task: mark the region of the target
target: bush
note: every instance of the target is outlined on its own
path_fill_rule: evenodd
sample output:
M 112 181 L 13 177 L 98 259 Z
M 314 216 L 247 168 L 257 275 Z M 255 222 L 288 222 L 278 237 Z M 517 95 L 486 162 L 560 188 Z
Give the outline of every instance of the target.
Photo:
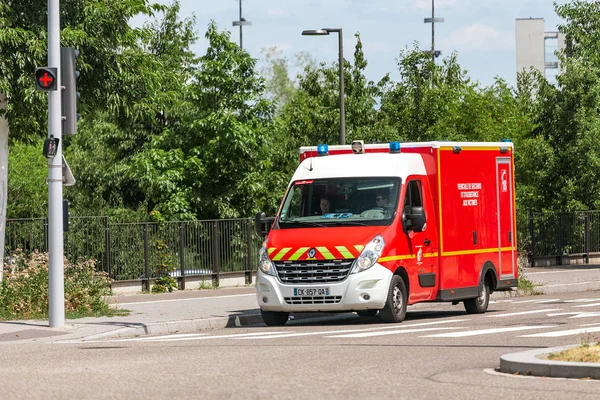
M 5 264 L 3 281 L 0 285 L 0 319 L 4 320 L 25 319 L 40 319 L 48 317 L 48 263 L 48 253 L 33 252 L 27 255 L 18 250 L 9 257 L 10 262 Z M 106 296 L 110 294 L 110 280 L 105 272 L 96 272 L 95 260 L 81 260 L 73 264 L 65 259 L 64 264 L 65 313 L 67 318 L 73 318 L 89 316 L 112 315 Z
M 174 271 L 173 258 L 169 252 L 169 248 L 167 244 L 161 240 L 156 240 L 155 246 L 158 253 L 159 263 L 155 268 L 156 278 L 154 286 L 152 288 L 152 293 L 158 293 L 171 292 L 178 287 L 176 279 L 170 276 L 170 273 Z

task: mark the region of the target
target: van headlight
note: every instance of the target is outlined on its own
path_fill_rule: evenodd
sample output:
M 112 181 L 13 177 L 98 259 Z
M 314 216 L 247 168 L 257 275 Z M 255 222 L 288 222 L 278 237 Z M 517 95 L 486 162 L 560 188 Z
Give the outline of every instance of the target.
M 365 247 L 359 256 L 354 262 L 354 264 L 351 273 L 358 273 L 368 269 L 374 265 L 377 261 L 381 255 L 385 244 L 384 240 L 382 236 L 378 235 L 369 242 Z
M 273 263 L 270 259 L 268 253 L 266 240 L 263 245 L 259 251 L 259 263 L 258 267 L 265 274 L 274 276 L 276 275 L 275 268 Z

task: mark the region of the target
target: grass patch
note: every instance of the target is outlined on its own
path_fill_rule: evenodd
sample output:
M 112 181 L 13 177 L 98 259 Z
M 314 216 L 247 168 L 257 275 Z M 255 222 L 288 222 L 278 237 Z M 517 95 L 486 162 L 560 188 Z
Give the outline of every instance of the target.
M 214 285 L 212 280 L 202 280 L 199 285 L 199 289 L 201 290 L 206 289 L 217 289 L 218 287 L 218 285 Z
M 596 343 L 584 343 L 579 346 L 560 352 L 556 353 L 552 353 L 547 356 L 548 359 L 557 361 L 578 362 L 583 362 L 600 363 L 600 344 Z
M 527 295 L 542 295 L 543 291 L 537 288 L 541 286 L 541 285 L 533 283 L 526 277 L 524 273 L 524 269 L 528 262 L 527 260 L 527 256 L 523 255 L 518 255 L 518 283 L 517 290 Z

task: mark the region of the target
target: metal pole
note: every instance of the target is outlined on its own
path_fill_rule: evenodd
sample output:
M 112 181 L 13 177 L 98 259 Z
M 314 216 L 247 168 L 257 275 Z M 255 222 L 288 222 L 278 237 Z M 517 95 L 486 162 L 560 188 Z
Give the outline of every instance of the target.
M 431 22 L 432 30 L 432 46 L 431 48 L 432 62 L 436 63 L 435 62 L 435 43 L 434 39 L 435 35 L 435 28 L 434 30 L 435 22 L 435 15 L 434 11 L 435 7 L 434 4 L 435 0 L 432 0 L 432 24 Z
M 49 227 L 49 326 L 59 328 L 64 327 L 65 320 L 64 299 L 64 272 L 63 257 L 64 253 L 62 207 L 62 157 L 61 88 L 62 84 L 61 79 L 60 20 L 59 14 L 60 10 L 59 0 L 48 0 L 48 67 L 57 67 L 57 90 L 49 92 L 48 125 L 49 136 L 59 139 L 56 155 L 48 160 L 48 203 Z
M 345 116 L 344 93 L 344 69 L 343 46 L 343 40 L 342 29 L 340 28 L 338 32 L 339 36 L 339 73 L 340 85 L 339 92 L 340 114 L 340 144 L 346 144 L 345 135 Z
M 242 18 L 242 0 L 239 0 L 239 18 L 240 24 L 239 28 L 240 32 L 240 49 L 243 49 L 242 32 L 242 22 L 241 24 Z

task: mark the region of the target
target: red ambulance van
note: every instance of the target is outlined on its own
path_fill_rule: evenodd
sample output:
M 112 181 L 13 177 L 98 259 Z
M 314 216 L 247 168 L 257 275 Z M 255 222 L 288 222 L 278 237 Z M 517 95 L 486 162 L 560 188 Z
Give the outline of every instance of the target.
M 428 301 L 463 303 L 467 313 L 485 313 L 491 292 L 516 288 L 518 279 L 515 209 L 513 145 L 510 141 L 491 143 L 444 142 L 369 144 L 356 141 L 349 145 L 304 147 L 300 148 L 301 162 L 292 178 L 277 215 L 267 219 L 264 213 L 257 214 L 255 227 L 258 233 L 268 234 L 260 251 L 256 285 L 257 300 L 266 325 L 285 325 L 290 313 L 303 312 L 353 311 L 363 316 L 379 314 L 385 322 L 402 322 L 405 318 L 407 305 Z

